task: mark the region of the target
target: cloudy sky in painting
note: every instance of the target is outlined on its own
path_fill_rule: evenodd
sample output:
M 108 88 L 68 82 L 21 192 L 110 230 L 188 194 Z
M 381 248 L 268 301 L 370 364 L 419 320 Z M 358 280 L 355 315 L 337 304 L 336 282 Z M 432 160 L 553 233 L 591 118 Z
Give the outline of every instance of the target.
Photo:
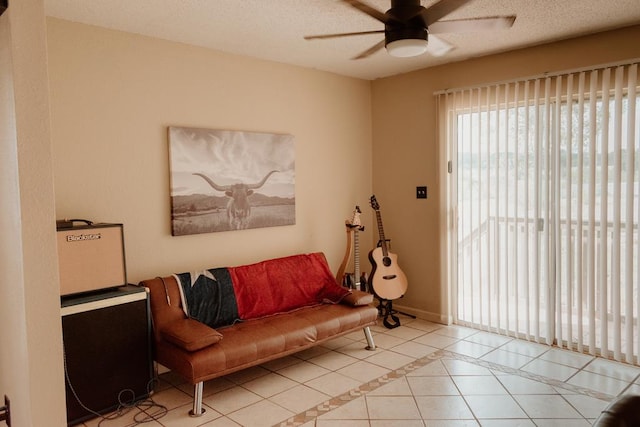
M 295 162 L 294 139 L 292 135 L 176 127 L 169 127 L 169 135 L 172 196 L 195 194 L 208 194 L 220 196 L 224 194 L 213 189 L 200 177 L 192 175 L 197 172 L 208 176 L 219 185 L 226 185 L 238 183 L 257 183 L 272 170 L 280 171 L 271 175 L 263 186 L 255 191 L 268 196 L 295 197 Z

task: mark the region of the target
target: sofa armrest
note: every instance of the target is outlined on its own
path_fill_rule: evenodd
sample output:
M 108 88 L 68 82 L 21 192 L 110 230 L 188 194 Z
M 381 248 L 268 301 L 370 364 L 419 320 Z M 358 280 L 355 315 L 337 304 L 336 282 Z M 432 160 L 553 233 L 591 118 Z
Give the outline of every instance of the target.
M 223 335 L 214 329 L 200 322 L 193 319 L 186 318 L 181 320 L 172 322 L 159 332 L 163 339 L 188 351 L 193 352 L 217 343 L 222 339 Z
M 361 306 L 371 304 L 373 301 L 373 294 L 358 290 L 351 290 L 351 293 L 345 296 L 340 302 L 346 305 L 357 306 Z

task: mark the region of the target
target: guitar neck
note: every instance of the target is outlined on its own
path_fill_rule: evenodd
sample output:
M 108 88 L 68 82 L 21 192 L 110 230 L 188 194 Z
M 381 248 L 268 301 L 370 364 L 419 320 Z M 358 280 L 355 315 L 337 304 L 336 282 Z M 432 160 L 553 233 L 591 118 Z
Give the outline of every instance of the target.
M 379 235 L 383 256 L 386 257 L 388 256 L 388 250 L 384 233 L 381 215 L 380 210 L 376 210 L 376 216 Z
M 357 228 L 354 231 L 354 276 L 356 281 L 358 281 L 360 276 L 359 250 L 359 239 L 358 235 L 359 235 Z

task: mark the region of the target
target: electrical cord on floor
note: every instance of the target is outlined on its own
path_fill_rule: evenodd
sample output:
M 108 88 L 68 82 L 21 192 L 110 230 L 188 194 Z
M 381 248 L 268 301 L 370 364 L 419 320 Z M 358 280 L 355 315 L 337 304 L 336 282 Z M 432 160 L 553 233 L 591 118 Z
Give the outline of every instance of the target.
M 101 427 L 103 422 L 114 420 L 122 417 L 137 408 L 138 412 L 133 417 L 134 425 L 137 425 L 159 420 L 168 413 L 168 407 L 157 403 L 152 399 L 151 394 L 153 390 L 153 385 L 158 379 L 154 378 L 147 383 L 147 393 L 148 397 L 136 400 L 134 391 L 130 389 L 123 389 L 118 395 L 118 400 L 119 404 L 117 410 L 106 416 L 99 416 L 103 419 L 96 426 Z M 131 393 L 131 399 L 127 401 L 122 400 L 125 393 Z
M 139 412 L 134 415 L 133 419 L 136 425 L 158 420 L 163 417 L 169 412 L 166 406 L 156 403 L 151 396 L 155 384 L 158 380 L 156 375 L 147 384 L 147 397 L 136 399 L 134 390 L 128 389 L 123 389 L 118 394 L 118 406 L 116 410 L 108 415 L 103 415 L 87 407 L 81 400 L 71 382 L 67 367 L 66 353 L 63 345 L 63 357 L 65 378 L 69 388 L 77 402 L 83 409 L 101 419 L 96 426 L 101 427 L 103 422 L 119 419 L 134 409 L 138 409 Z M 124 396 L 128 393 L 130 394 L 130 400 L 124 400 Z

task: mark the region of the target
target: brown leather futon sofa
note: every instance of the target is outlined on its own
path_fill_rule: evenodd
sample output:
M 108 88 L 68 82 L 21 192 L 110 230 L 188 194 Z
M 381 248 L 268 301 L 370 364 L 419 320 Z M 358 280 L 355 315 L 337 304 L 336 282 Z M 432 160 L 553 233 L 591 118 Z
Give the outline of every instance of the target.
M 322 253 L 312 253 L 274 259 L 246 266 L 215 268 L 196 273 L 184 273 L 144 280 L 139 284 L 149 289 L 155 347 L 154 356 L 156 361 L 181 376 L 195 387 L 191 416 L 203 415 L 202 400 L 203 382 L 221 376 L 304 350 L 342 335 L 363 329 L 369 350 L 374 350 L 375 346 L 369 327 L 375 324 L 379 310 L 371 305 L 374 296 L 367 293 L 338 286 Z

